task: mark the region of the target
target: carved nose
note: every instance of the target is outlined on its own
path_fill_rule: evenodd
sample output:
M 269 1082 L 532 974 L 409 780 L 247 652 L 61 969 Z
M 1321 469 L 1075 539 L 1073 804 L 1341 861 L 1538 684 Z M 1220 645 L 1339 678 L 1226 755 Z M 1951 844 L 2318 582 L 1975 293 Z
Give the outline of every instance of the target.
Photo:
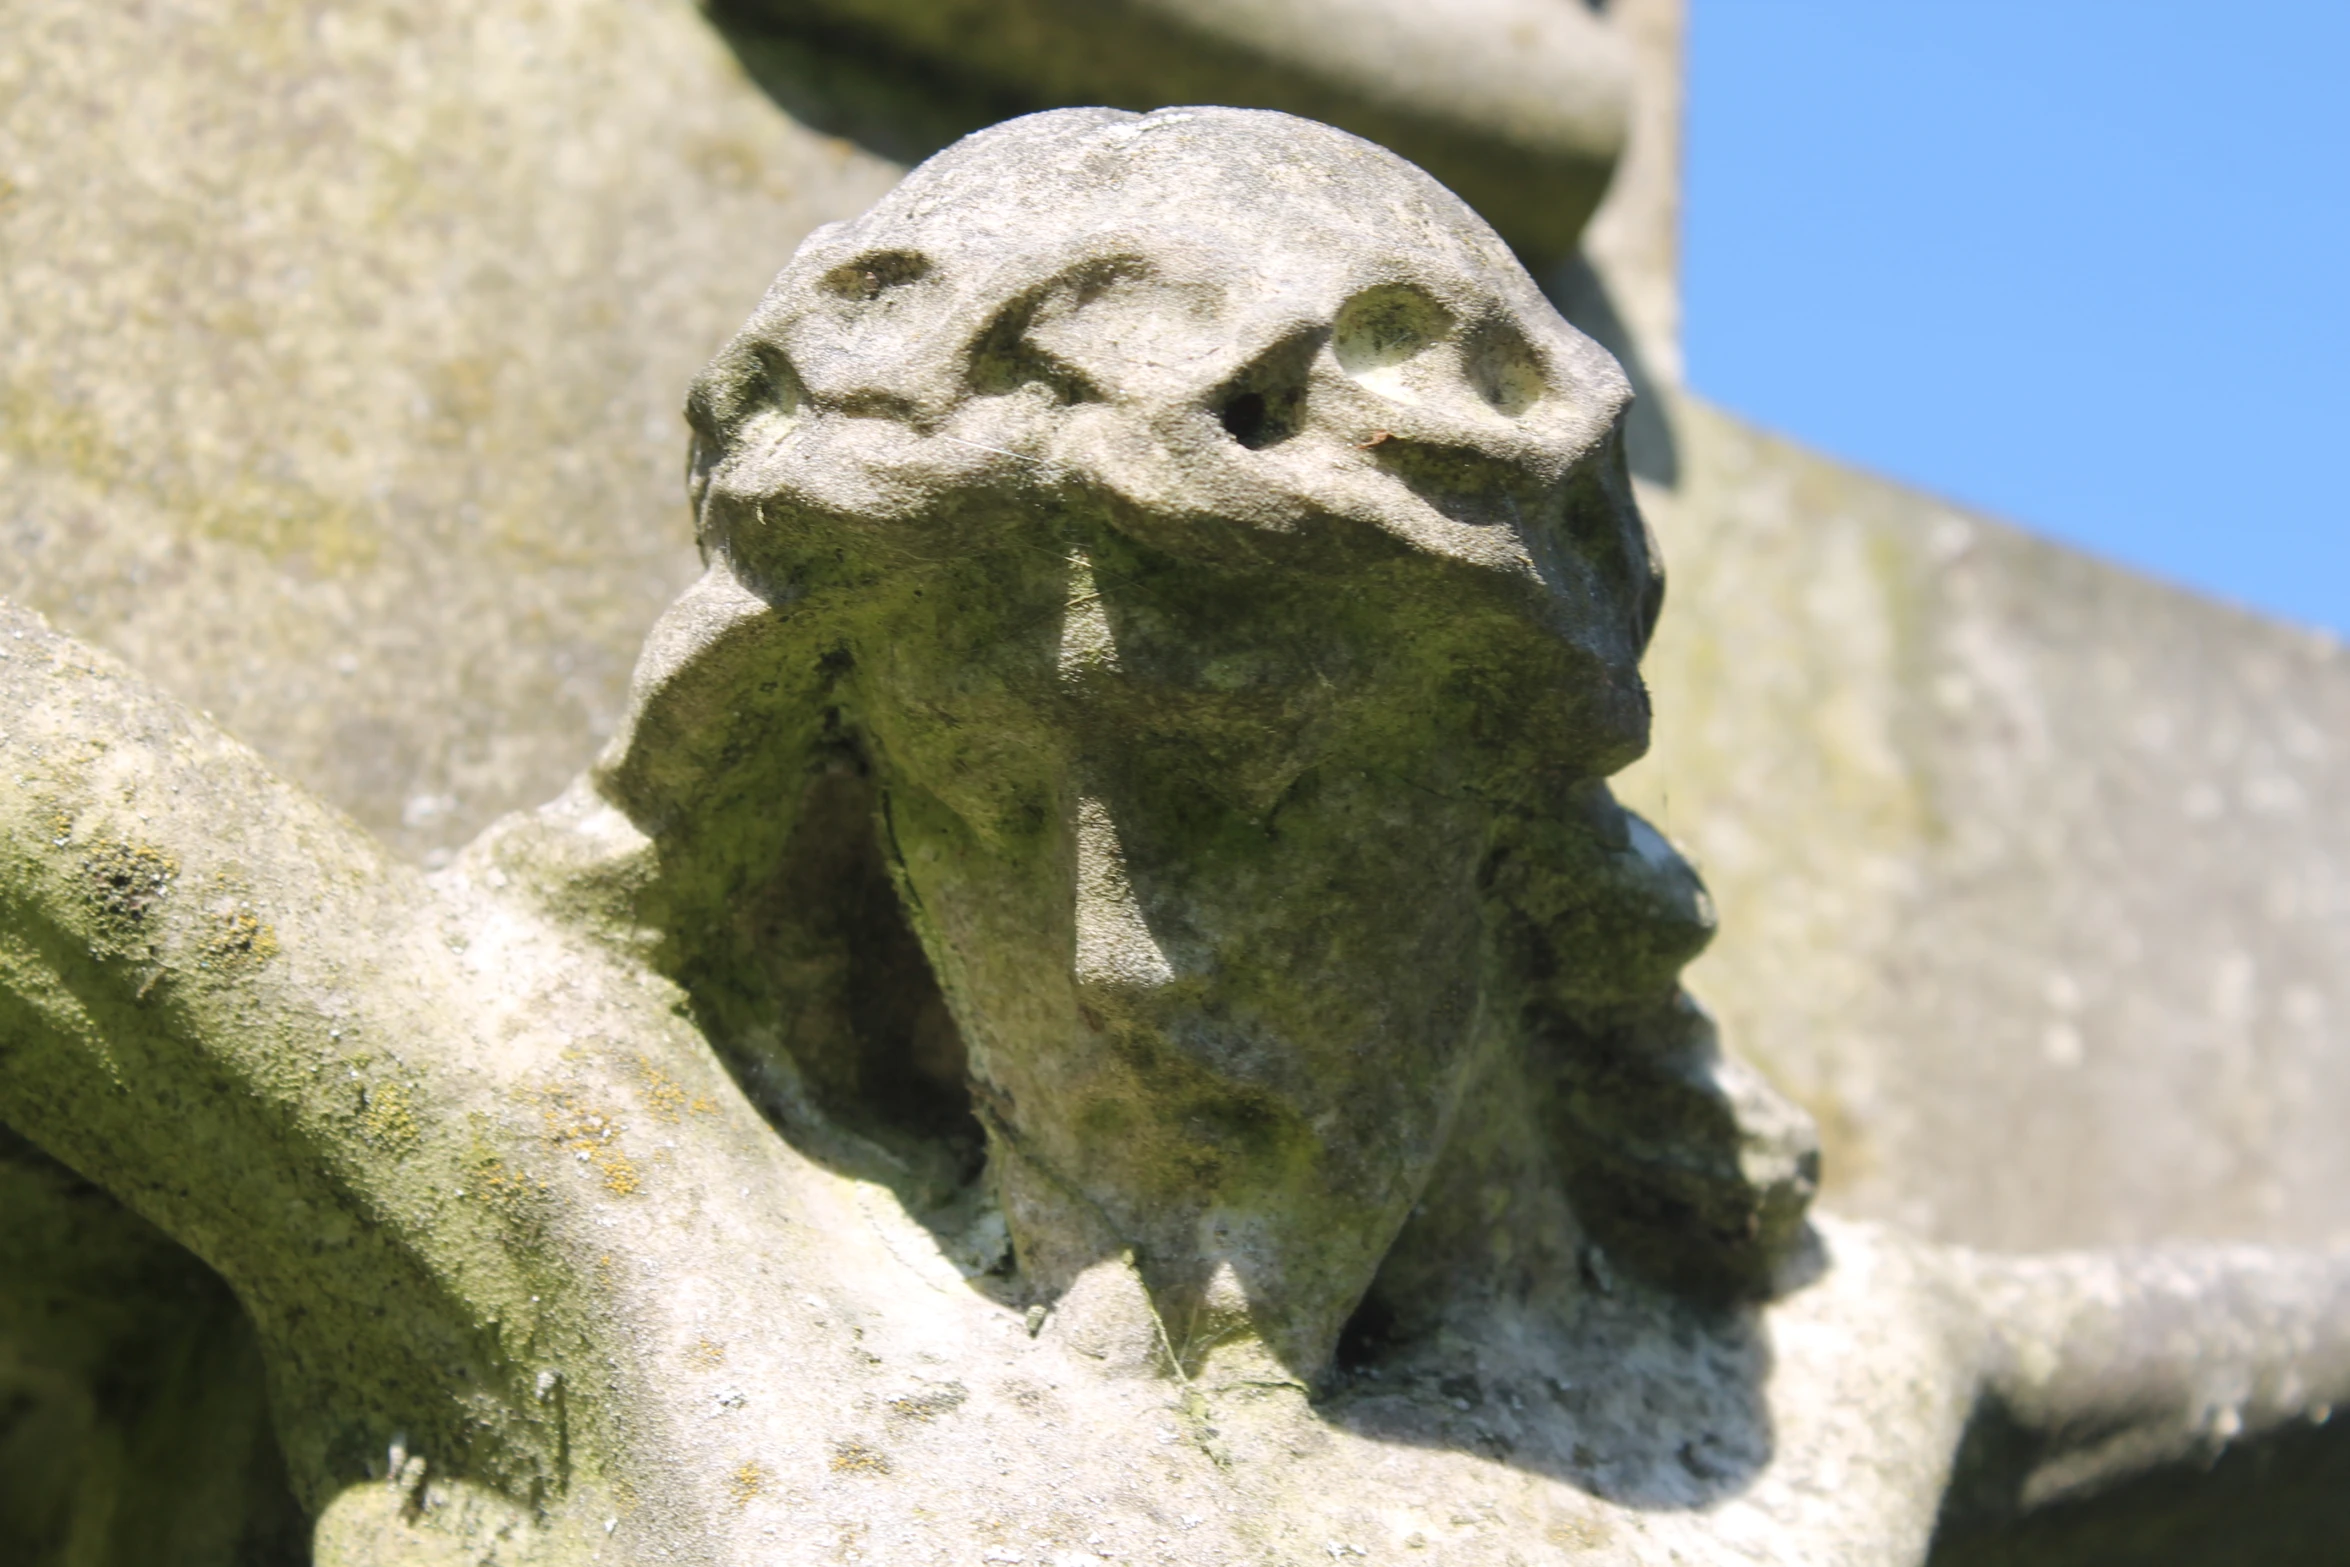
M 1620 417 L 1599 448 L 1575 466 L 1563 488 L 1557 512 L 1554 548 L 1588 575 L 1592 597 L 1584 622 L 1586 642 L 1605 674 L 1594 690 L 1590 716 L 1599 772 L 1612 772 L 1638 758 L 1648 747 L 1652 708 L 1638 667 L 1663 604 L 1664 578 L 1629 479 L 1622 451 Z

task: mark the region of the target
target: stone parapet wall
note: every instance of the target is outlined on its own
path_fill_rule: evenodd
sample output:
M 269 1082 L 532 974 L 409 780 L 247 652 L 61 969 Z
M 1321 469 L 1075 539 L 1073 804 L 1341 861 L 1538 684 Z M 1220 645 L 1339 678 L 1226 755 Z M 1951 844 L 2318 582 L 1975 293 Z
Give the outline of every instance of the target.
M 2319 1244 L 2350 1230 L 2350 1150 L 2337 1129 L 2350 1093 L 2350 813 L 2350 656 L 2337 641 L 2215 604 L 1821 457 L 1687 397 L 1673 407 L 1682 481 L 1641 492 L 1668 564 L 1667 613 L 1646 665 L 1658 712 L 1655 751 L 1621 781 L 1621 793 L 1695 855 L 1720 904 L 1723 932 L 1692 978 L 1733 1037 L 1817 1113 L 1827 1139 L 1828 1203 L 1952 1241 L 2014 1250 L 2203 1237 Z
M 690 5 L 671 0 L 310 5 L 191 0 L 126 9 L 39 1 L 12 11 L 0 86 L 0 593 L 46 612 L 204 709 L 412 858 L 460 845 L 496 814 L 548 797 L 584 764 L 617 715 L 643 630 L 697 569 L 681 486 L 684 385 L 810 228 L 864 209 L 902 170 L 777 114 Z

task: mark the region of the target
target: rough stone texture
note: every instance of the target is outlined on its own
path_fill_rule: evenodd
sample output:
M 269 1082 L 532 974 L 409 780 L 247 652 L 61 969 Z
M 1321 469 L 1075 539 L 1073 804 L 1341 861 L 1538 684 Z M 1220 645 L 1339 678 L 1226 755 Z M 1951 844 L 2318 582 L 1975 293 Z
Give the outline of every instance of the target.
M 10 8 L 0 79 L 0 594 L 40 608 L 218 719 L 407 858 L 440 857 L 492 817 L 558 790 L 618 717 L 642 632 L 697 568 L 679 488 L 682 388 L 809 227 L 866 206 L 899 169 L 777 116 L 689 5 L 630 0 L 306 5 L 198 0 L 101 7 L 34 2 Z M 199 1563 L 286 1539 L 283 1481 L 256 1500 L 220 1475 L 283 1470 L 263 1421 L 250 1328 L 186 1250 L 53 1165 L 0 1154 L 9 1215 L 0 1281 L 0 1559 Z M 78 1238 L 63 1258 L 35 1242 L 52 1233 Z
M 5 718 L 0 1096 L 9 1116 L 188 1245 L 235 1288 L 273 1366 L 271 1399 L 322 1564 L 833 1561 L 844 1554 L 1218 1562 L 1353 1556 L 1495 1564 L 1553 1548 L 1613 1562 L 1905 1563 L 1934 1530 L 1995 1560 L 2066 1560 L 2067 1499 L 2151 1483 L 2173 1522 L 2212 1462 L 2307 1447 L 2308 1417 L 2350 1394 L 2350 1261 L 2235 1253 L 2017 1263 L 1936 1253 L 1869 1229 L 1825 1223 L 1811 1274 L 1765 1311 L 1696 1309 L 1612 1269 L 1542 1186 L 1490 1158 L 1524 1093 L 1489 1082 L 1473 1139 L 1430 1182 L 1432 1224 L 1389 1257 L 1404 1283 L 1429 1242 L 1457 1284 L 1431 1331 L 1375 1338 L 1319 1396 L 1221 1357 L 1178 1375 L 1196 1345 L 1160 1324 L 1155 1368 L 1083 1329 L 1139 1284 L 1118 1264 L 1026 1312 L 969 1228 L 945 1226 L 916 1169 L 802 1102 L 771 1130 L 640 963 L 641 943 L 598 919 L 646 841 L 587 794 L 506 832 L 429 884 L 170 701 L 13 610 L 0 629 L 0 716 Z M 106 1513 L 126 1491 L 209 1528 L 173 1537 L 180 1561 L 274 1561 L 284 1506 L 244 1476 L 275 1461 L 233 1440 L 241 1384 L 199 1374 L 196 1412 L 165 1410 L 80 1511 L 71 1561 L 153 1561 L 154 1511 Z M 179 1253 L 158 1253 L 107 1209 L 75 1241 L 68 1298 L 36 1330 L 90 1344 L 116 1328 L 79 1291 L 130 1284 L 167 1311 Z M 2338 1485 L 2296 1495 L 2238 1481 L 2203 1531 L 2276 1560 L 2322 1562 L 2341 1523 Z M 12 1151 L 13 1240 L 84 1198 Z M 652 680 L 727 618 L 688 600 L 648 659 Z M 2016 1557 L 2003 1527 L 2054 1518 L 2057 1554 Z M 167 1357 L 173 1334 L 146 1328 L 114 1342 Z M 53 1276 L 61 1255 L 37 1244 L 24 1260 Z
M 0 84 L 0 589 L 131 660 L 412 857 L 454 847 L 491 817 L 558 789 L 617 716 L 635 643 L 695 568 L 676 492 L 680 389 L 808 228 L 866 206 L 900 170 L 776 115 L 688 5 L 660 0 L 379 1 L 322 8 L 276 0 L 152 0 L 122 7 L 33 0 L 11 8 Z
M 1683 483 L 1642 491 L 1675 586 L 1646 668 L 1659 712 L 1656 749 L 1622 784 L 1627 797 L 1695 855 L 1723 908 L 1725 931 L 1694 980 L 1734 1037 L 1819 1116 L 1832 1202 L 1936 1238 L 2015 1249 L 2220 1237 L 2314 1244 L 2350 1235 L 2350 1144 L 2339 1133 L 2350 1092 L 2350 819 L 2350 658 L 2335 641 L 2227 609 L 1829 462 L 1690 400 L 1677 404 Z
M 1320 127 L 1212 109 L 1143 119 L 1090 111 L 1004 127 L 924 171 L 858 225 L 817 234 L 696 389 L 696 511 L 713 566 L 656 627 L 605 762 L 548 809 L 504 821 L 429 879 L 186 709 L 17 608 L 0 612 L 0 1110 L 39 1150 L 4 1148 L 10 1193 L 45 1225 L 86 1199 L 58 1159 L 191 1251 L 235 1292 L 267 1370 L 274 1427 L 320 1563 L 1271 1558 L 1889 1563 L 1999 1545 L 2001 1532 L 2234 1459 L 2301 1450 L 2350 1390 L 2350 1254 L 2197 1251 L 2016 1261 L 1937 1249 L 1851 1223 L 1674 1226 L 1790 1180 L 1802 1122 L 1725 1062 L 1671 982 L 1710 922 L 1687 866 L 1598 787 L 1647 726 L 1631 671 L 1655 598 L 1616 445 L 1624 384 L 1465 209 L 1389 155 Z M 210 1560 L 284 1537 L 266 1447 L 226 1440 L 209 1486 Z M 1731 1294 L 1669 1262 L 1760 1240 L 1772 1266 Z M 903 1089 L 967 1077 L 988 1158 Z M 2339 1493 L 2318 1490 L 2240 1539 L 2338 1520 Z M 125 1457 L 126 1489 L 190 1476 L 177 1445 Z M 1087 196 L 1080 234 L 1026 210 L 1046 183 Z M 933 974 L 949 1035 L 920 1006 L 873 1009 L 923 974 Z M 178 1263 L 117 1224 L 115 1273 Z M 1225 194 L 1291 183 L 1279 222 Z M 83 1558 L 128 1560 L 136 1537 L 97 1532 Z

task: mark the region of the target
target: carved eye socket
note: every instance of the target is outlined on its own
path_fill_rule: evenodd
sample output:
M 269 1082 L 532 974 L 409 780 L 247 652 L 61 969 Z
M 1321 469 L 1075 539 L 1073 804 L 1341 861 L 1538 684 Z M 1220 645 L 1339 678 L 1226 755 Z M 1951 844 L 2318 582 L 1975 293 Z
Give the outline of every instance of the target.
M 761 343 L 754 348 L 757 370 L 745 385 L 747 400 L 755 410 L 769 410 L 786 415 L 797 414 L 805 394 L 798 373 L 781 349 L 771 344 Z
M 1497 323 L 1480 332 L 1465 356 L 1469 379 L 1487 404 L 1510 419 L 1520 417 L 1544 396 L 1547 390 L 1541 364 L 1514 326 Z
M 695 383 L 689 394 L 685 413 L 699 443 L 715 455 L 738 443 L 750 427 L 780 421 L 787 425 L 795 419 L 805 399 L 804 387 L 785 353 L 773 343 L 754 342 L 735 346 Z
M 730 388 L 718 412 L 724 421 L 719 433 L 719 454 L 771 445 L 797 426 L 805 397 L 803 385 L 787 357 L 775 345 L 760 343 L 752 348 L 745 371 Z
M 1262 450 L 1294 435 L 1303 418 L 1304 387 L 1292 384 L 1263 389 L 1243 388 L 1226 398 L 1217 412 L 1224 430 L 1240 445 L 1250 450 Z
M 825 274 L 820 286 L 837 297 L 860 302 L 876 299 L 888 291 L 919 280 L 931 271 L 931 262 L 917 251 L 877 251 L 844 263 Z
M 1221 409 L 1220 420 L 1227 433 L 1244 446 L 1255 449 L 1261 446 L 1270 415 L 1262 393 L 1248 391 L 1234 397 Z
M 1369 288 L 1345 302 L 1333 322 L 1332 349 L 1341 369 L 1356 381 L 1392 399 L 1417 402 L 1407 371 L 1412 361 L 1451 332 L 1452 314 L 1432 297 L 1409 285 L 1389 284 Z
M 1223 389 L 1212 405 L 1224 430 L 1238 444 L 1249 450 L 1262 450 L 1293 436 L 1305 422 L 1308 373 L 1316 347 L 1312 335 L 1302 334 L 1274 344 Z

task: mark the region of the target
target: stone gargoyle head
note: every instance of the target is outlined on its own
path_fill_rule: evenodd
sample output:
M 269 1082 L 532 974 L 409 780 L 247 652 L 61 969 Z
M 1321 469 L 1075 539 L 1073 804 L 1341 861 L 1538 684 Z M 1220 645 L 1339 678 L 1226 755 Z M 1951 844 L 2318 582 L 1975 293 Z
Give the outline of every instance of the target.
M 1661 1275 L 1705 1290 L 1753 1290 L 1799 1225 L 1813 1176 L 1809 1126 L 1723 1062 L 1675 976 L 1711 930 L 1695 875 L 1599 783 L 1645 749 L 1650 714 L 1637 663 L 1661 602 L 1661 577 L 1619 451 L 1627 384 L 1607 353 L 1561 320 L 1499 238 L 1451 193 L 1399 157 L 1338 131 L 1267 112 L 1047 113 L 986 130 L 926 163 L 865 217 L 813 235 L 691 392 L 691 499 L 710 575 L 657 632 L 639 679 L 638 711 L 597 778 L 658 849 L 649 898 L 676 972 L 737 1068 L 869 1126 L 927 1102 L 970 1105 L 1026 1283 L 1050 1300 L 1105 1260 L 1128 1265 L 1187 1342 L 1255 1341 L 1300 1375 L 1316 1373 L 1425 1188 L 1481 1069 L 1506 1056 L 1541 1090 L 1559 1167 L 1593 1228 L 1640 1236 Z M 922 960 L 890 962 L 886 921 L 851 933 L 828 973 L 854 989 L 937 983 L 945 1018 L 852 996 L 847 1011 L 922 1036 L 903 1048 L 820 1042 L 808 925 L 847 896 L 855 842 L 868 841 Z

